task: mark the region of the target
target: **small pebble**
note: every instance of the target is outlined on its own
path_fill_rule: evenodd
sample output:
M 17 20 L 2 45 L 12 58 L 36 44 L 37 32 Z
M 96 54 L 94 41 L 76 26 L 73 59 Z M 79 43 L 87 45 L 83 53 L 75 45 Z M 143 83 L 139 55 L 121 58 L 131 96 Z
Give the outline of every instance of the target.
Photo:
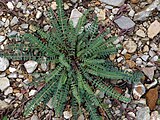
M 36 14 L 36 19 L 38 19 L 42 16 L 42 12 L 38 10 Z
M 9 9 L 12 10 L 14 9 L 14 6 L 12 2 L 9 2 L 6 4 Z

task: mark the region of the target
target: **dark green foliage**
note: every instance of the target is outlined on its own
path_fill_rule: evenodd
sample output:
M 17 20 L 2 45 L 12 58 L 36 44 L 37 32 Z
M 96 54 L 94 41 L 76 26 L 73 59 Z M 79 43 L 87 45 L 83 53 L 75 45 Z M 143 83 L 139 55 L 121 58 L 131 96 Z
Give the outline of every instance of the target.
M 84 27 L 87 22 L 86 16 L 91 11 L 87 10 L 81 18 L 80 18 L 76 28 L 74 28 L 71 21 L 68 21 L 67 17 L 65 17 L 61 0 L 56 0 L 58 6 L 56 15 L 51 8 L 49 11 L 49 15 L 52 27 L 51 31 L 45 32 L 41 28 L 35 27 L 37 31 L 33 34 L 27 33 L 21 36 L 20 35 L 21 41 L 13 45 L 8 45 L 8 50 L 13 49 L 12 53 L 5 53 L 1 55 L 10 59 L 15 60 L 35 60 L 41 63 L 41 58 L 45 56 L 48 62 L 50 61 L 55 62 L 56 68 L 48 74 L 41 78 L 35 81 L 40 82 L 45 81 L 45 86 L 25 105 L 24 115 L 26 116 L 30 115 L 37 106 L 43 103 L 45 105 L 52 97 L 52 101 L 56 115 L 57 116 L 61 116 L 65 107 L 66 103 L 71 103 L 71 107 L 73 115 L 73 119 L 76 120 L 79 115 L 83 113 L 81 108 L 85 108 L 89 112 L 91 120 L 97 120 L 102 119 L 97 110 L 97 108 L 103 109 L 109 114 L 107 115 L 111 117 L 108 107 L 104 104 L 101 101 L 95 94 L 95 89 L 98 89 L 106 93 L 107 95 L 123 102 L 130 102 L 131 99 L 124 96 L 115 91 L 111 85 L 106 85 L 104 81 L 106 79 L 118 79 L 127 80 L 131 82 L 139 81 L 143 74 L 137 72 L 133 73 L 129 73 L 118 69 L 107 59 L 109 55 L 117 52 L 118 48 L 117 48 L 111 44 L 115 39 L 115 37 L 110 37 L 108 40 L 104 39 L 105 36 L 110 33 L 109 29 L 105 29 L 101 34 L 98 30 L 97 18 L 88 27 Z M 34 52 L 38 50 L 38 52 L 35 56 Z M 35 83 L 32 84 L 36 85 Z

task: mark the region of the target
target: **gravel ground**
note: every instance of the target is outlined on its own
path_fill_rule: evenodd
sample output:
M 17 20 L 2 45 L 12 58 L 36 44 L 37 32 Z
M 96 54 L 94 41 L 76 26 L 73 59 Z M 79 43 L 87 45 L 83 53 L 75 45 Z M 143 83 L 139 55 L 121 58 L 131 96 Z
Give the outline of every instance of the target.
M 94 13 L 90 15 L 89 19 L 96 15 L 98 18 L 100 26 L 107 26 L 111 28 L 111 34 L 118 36 L 117 40 L 113 44 L 117 45 L 120 44 L 123 46 L 121 50 L 119 50 L 118 54 L 110 55 L 110 59 L 122 69 L 129 71 L 139 70 L 143 72 L 145 76 L 142 81 L 134 85 L 120 81 L 110 81 L 117 85 L 115 89 L 125 92 L 125 96 L 133 98 L 132 102 L 127 104 L 118 102 L 119 101 L 111 100 L 103 93 L 99 92 L 99 90 L 96 91 L 100 98 L 103 98 L 105 103 L 109 104 L 113 114 L 116 120 L 160 120 L 160 89 L 159 85 L 160 81 L 160 0 L 109 0 L 92 0 L 93 1 L 85 0 L 64 0 L 64 8 L 67 14 L 74 23 L 76 26 L 77 19 L 76 18 L 82 15 L 84 10 L 90 8 L 94 8 Z M 37 88 L 31 88 L 25 85 L 31 81 L 33 77 L 35 78 L 46 72 L 50 69 L 54 69 L 54 64 L 49 65 L 45 63 L 39 65 L 36 61 L 27 61 L 23 62 L 15 61 L 9 61 L 4 58 L 0 58 L 0 117 L 7 115 L 10 120 L 23 120 L 22 114 L 24 105 L 27 100 L 37 93 L 41 86 Z M 7 38 L 12 35 L 21 34 L 28 32 L 33 33 L 35 30 L 32 25 L 39 24 L 46 31 L 50 28 L 49 21 L 47 18 L 47 10 L 50 6 L 54 10 L 56 10 L 56 2 L 49 0 L 29 0 L 29 2 L 26 0 L 0 0 L 0 51 L 5 50 L 5 46 L 14 40 Z M 61 120 L 72 117 L 72 113 L 69 111 L 64 111 L 63 118 L 54 118 L 54 111 L 52 111 L 53 106 L 49 103 L 48 103 L 46 108 L 37 108 L 31 117 L 25 120 Z M 86 115 L 81 115 L 78 120 L 86 120 Z

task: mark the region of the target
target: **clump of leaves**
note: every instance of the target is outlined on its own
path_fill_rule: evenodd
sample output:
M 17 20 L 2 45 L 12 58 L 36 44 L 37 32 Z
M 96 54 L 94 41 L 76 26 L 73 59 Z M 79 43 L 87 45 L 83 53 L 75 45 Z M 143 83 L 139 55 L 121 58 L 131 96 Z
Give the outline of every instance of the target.
M 89 11 L 84 12 L 84 15 L 80 18 L 76 27 L 73 26 L 72 22 L 68 20 L 64 13 L 62 4 L 62 0 L 56 0 L 57 4 L 57 14 L 55 14 L 51 8 L 49 11 L 49 15 L 52 27 L 51 31 L 45 32 L 41 28 L 36 27 L 36 33 L 30 34 L 31 33 L 26 33 L 20 37 L 21 39 L 20 43 L 14 45 L 9 47 L 15 49 L 13 54 L 2 54 L 6 57 L 14 60 L 32 60 L 41 61 L 44 56 L 46 57 L 48 61 L 54 61 L 56 66 L 54 70 L 49 71 L 49 73 L 42 78 L 35 80 L 37 83 L 44 81 L 46 85 L 25 105 L 24 115 L 27 116 L 31 114 L 36 107 L 42 103 L 45 105 L 52 97 L 52 104 L 53 104 L 56 116 L 61 116 L 65 107 L 66 103 L 70 102 L 73 115 L 73 119 L 77 120 L 78 116 L 83 113 L 81 108 L 84 108 L 90 115 L 90 120 L 97 120 L 102 119 L 98 112 L 97 108 L 103 109 L 105 111 L 110 115 L 107 105 L 102 103 L 102 101 L 94 93 L 96 88 L 107 94 L 107 95 L 123 102 L 130 102 L 131 98 L 127 98 L 115 91 L 111 85 L 106 85 L 104 81 L 107 79 L 120 80 L 127 80 L 131 82 L 139 81 L 142 75 L 142 74 L 138 72 L 132 73 L 127 72 L 118 69 L 107 59 L 109 55 L 117 52 L 118 48 L 112 45 L 113 40 L 115 40 L 115 37 L 111 37 L 105 40 L 105 36 L 109 34 L 109 29 L 107 29 L 101 33 L 99 33 L 97 19 L 90 24 L 86 27 L 83 27 L 86 25 L 87 21 L 86 17 Z M 38 50 L 38 54 L 34 55 L 34 52 Z

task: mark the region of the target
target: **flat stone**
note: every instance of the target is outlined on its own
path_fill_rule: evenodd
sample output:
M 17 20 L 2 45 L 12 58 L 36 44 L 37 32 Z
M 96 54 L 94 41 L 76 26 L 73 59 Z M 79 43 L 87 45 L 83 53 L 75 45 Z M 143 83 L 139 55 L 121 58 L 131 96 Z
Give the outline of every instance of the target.
M 52 98 L 51 98 L 46 105 L 51 109 L 53 109 L 53 107 L 54 107 L 52 102 Z
M 136 31 L 136 35 L 137 35 L 141 37 L 145 37 L 146 35 L 144 31 L 140 29 Z
M 14 9 L 14 6 L 12 2 L 9 2 L 6 4 L 9 9 L 12 10 Z
M 146 67 L 142 68 L 142 70 L 147 77 L 151 80 L 152 80 L 154 75 L 154 71 L 156 70 L 156 67 Z
M 136 113 L 136 120 L 150 120 L 150 112 L 149 107 L 145 107 L 138 109 L 138 111 Z
M 123 47 L 127 50 L 128 53 L 134 53 L 135 52 L 137 48 L 137 44 L 133 41 L 129 40 L 130 41 L 126 41 L 123 43 Z
M 147 105 L 149 106 L 150 110 L 154 110 L 156 106 L 156 103 L 158 99 L 158 91 L 157 87 L 155 88 L 153 88 L 149 90 L 146 94 Z
M 18 2 L 16 6 L 18 8 L 20 8 L 22 6 L 22 2 Z
M 148 29 L 148 37 L 152 39 L 159 33 L 160 33 L 160 23 L 156 20 L 152 23 L 151 24 Z
M 120 6 L 124 4 L 125 0 L 100 0 L 100 1 L 105 3 L 109 5 L 116 6 Z
M 106 16 L 105 18 L 106 14 L 105 16 L 106 12 L 106 10 L 104 9 L 100 9 L 100 10 L 97 14 L 98 20 L 101 21 L 105 20 Z
M 79 19 L 83 14 L 76 9 L 73 9 L 70 16 L 70 20 L 73 22 L 73 26 L 76 27 L 77 24 Z
M 6 37 L 5 36 L 1 36 L 0 34 L 0 42 L 3 42 L 4 41 Z
M 135 26 L 135 24 L 129 17 L 121 16 L 121 17 L 113 21 L 122 29 L 129 29 Z
M 7 77 L 3 77 L 1 78 L 0 79 L 0 90 L 4 91 L 6 88 L 10 86 L 10 83 L 8 78 Z
M 11 27 L 12 26 L 16 25 L 19 21 L 17 17 L 15 16 L 14 16 L 10 23 Z
M 0 110 L 3 110 L 9 107 L 9 104 L 4 101 L 0 100 Z
M 8 59 L 5 58 L 1 58 L 0 56 L 0 71 L 4 71 L 8 68 L 9 64 L 9 63 Z
M 28 61 L 24 63 L 24 67 L 25 67 L 28 73 L 31 73 L 37 68 L 38 64 L 36 61 L 30 61 L 32 60 Z

